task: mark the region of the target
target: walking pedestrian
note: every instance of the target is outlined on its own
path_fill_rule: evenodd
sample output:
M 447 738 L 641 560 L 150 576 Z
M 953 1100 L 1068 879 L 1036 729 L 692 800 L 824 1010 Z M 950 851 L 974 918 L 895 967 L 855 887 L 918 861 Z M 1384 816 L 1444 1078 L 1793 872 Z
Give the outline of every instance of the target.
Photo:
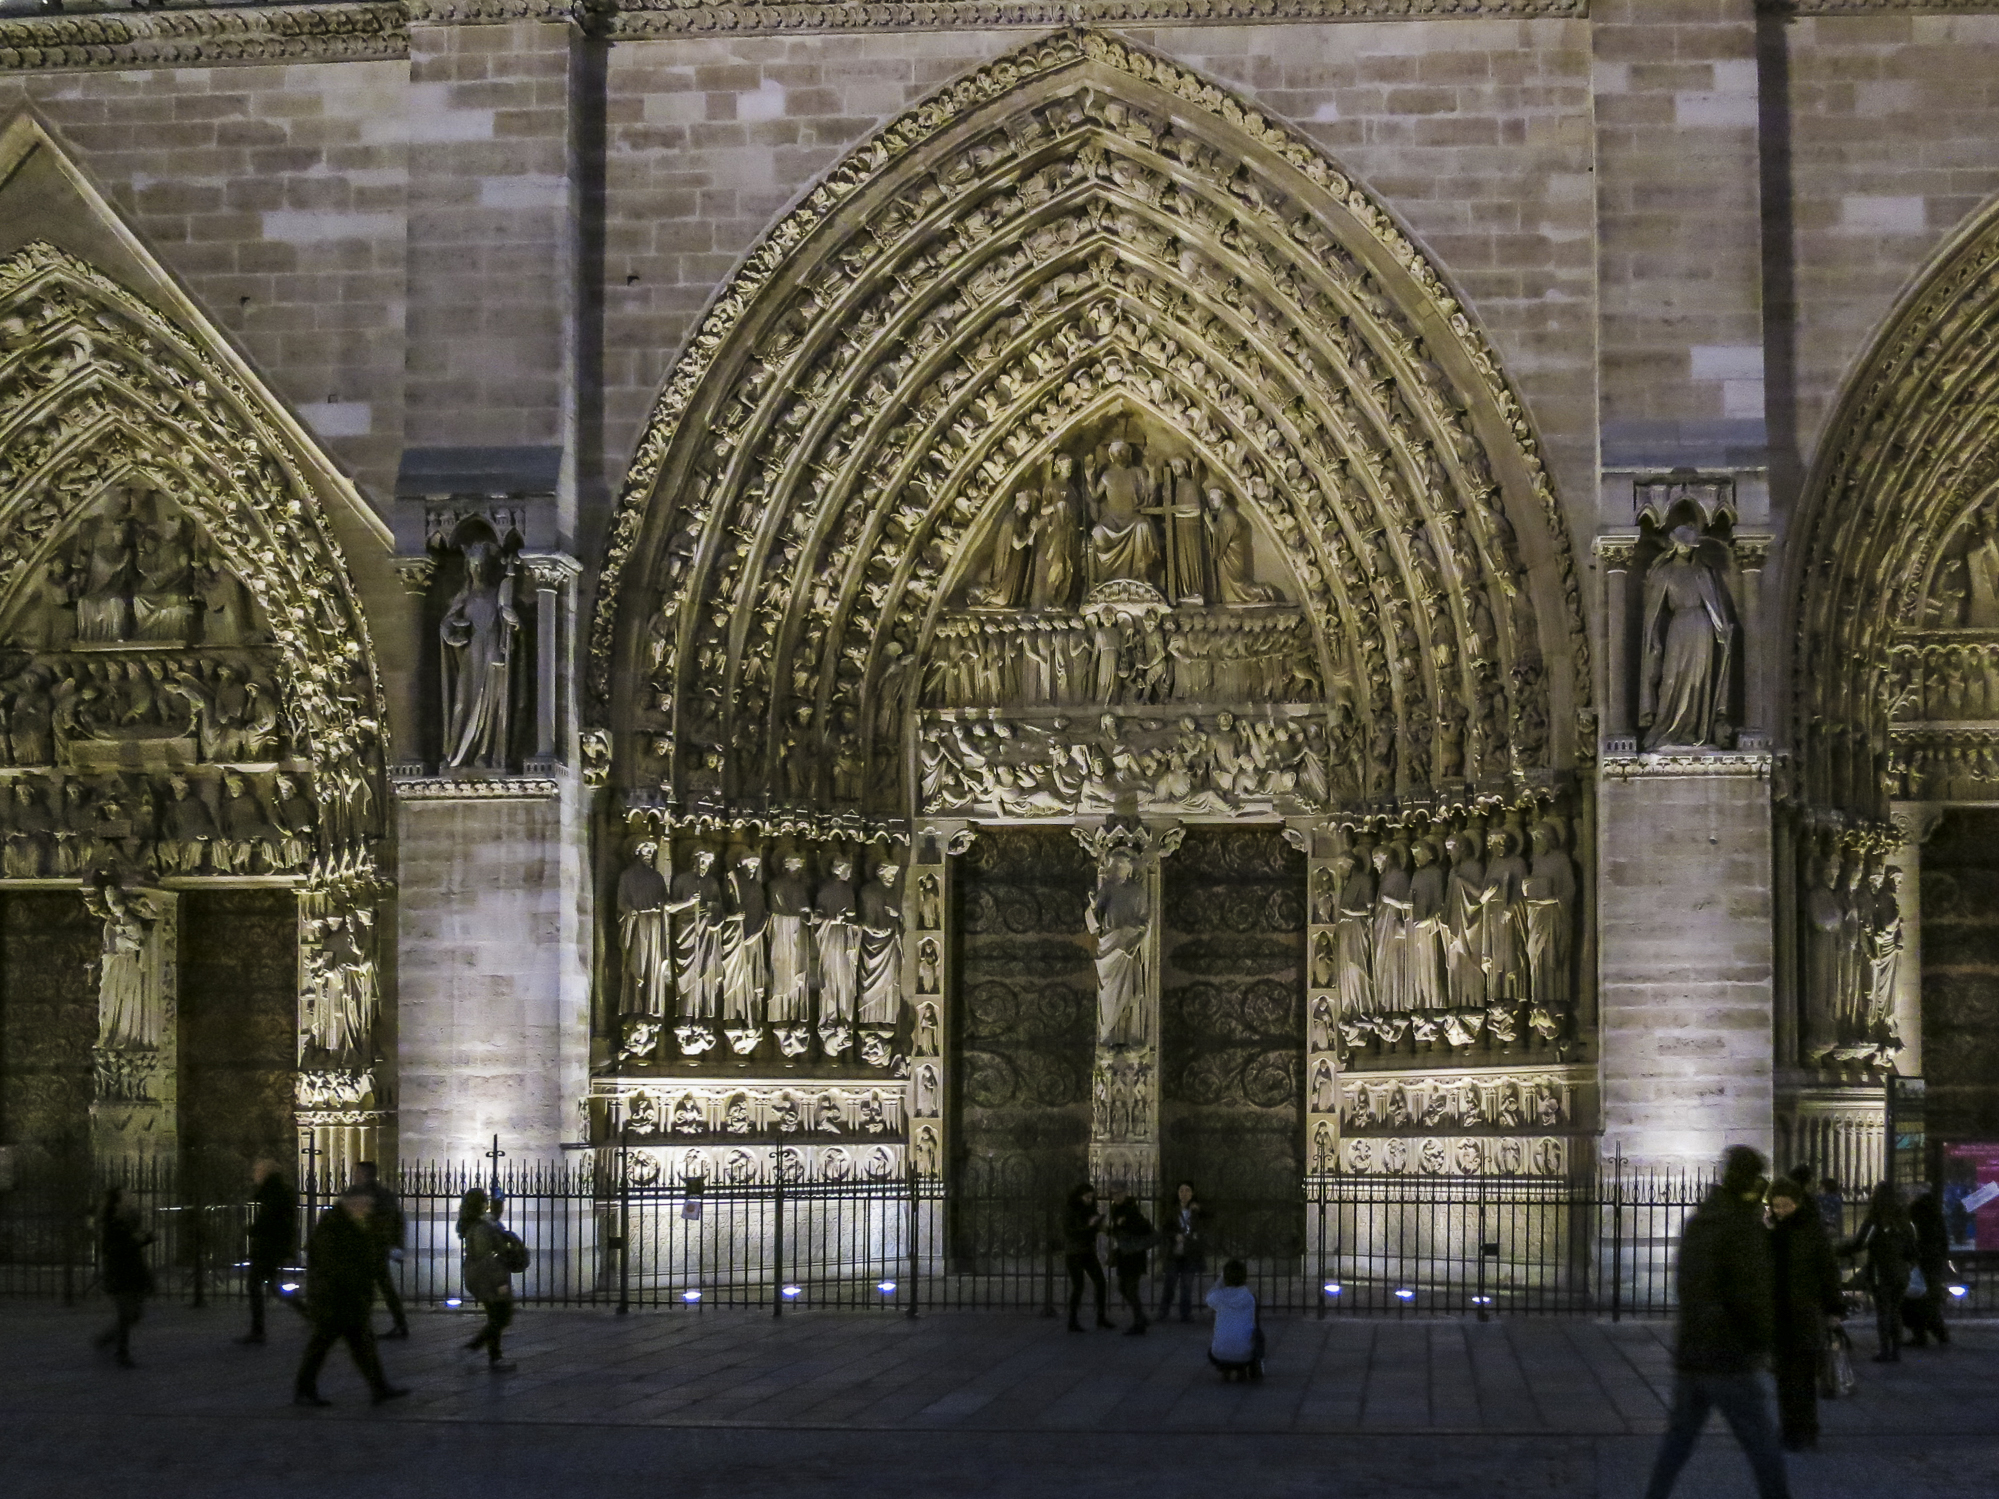
M 1878 1350 L 1874 1362 L 1898 1362 L 1900 1357 L 1900 1327 L 1903 1298 L 1907 1291 L 1916 1251 L 1915 1235 L 1899 1193 L 1890 1182 L 1879 1182 L 1871 1198 L 1868 1213 L 1855 1237 L 1843 1249 L 1843 1255 L 1864 1255 L 1863 1277 L 1875 1305 Z
M 145 1298 L 154 1290 L 154 1280 L 144 1252 L 155 1236 L 144 1228 L 137 1209 L 124 1204 L 122 1187 L 108 1188 L 100 1209 L 100 1284 L 115 1308 L 115 1322 L 95 1339 L 97 1349 L 112 1348 L 117 1366 L 124 1368 L 136 1367 L 130 1353 L 130 1330 L 143 1316 Z
M 356 1164 L 356 1188 L 368 1194 L 370 1200 L 369 1227 L 378 1247 L 375 1286 L 392 1318 L 392 1327 L 387 1337 L 408 1339 L 409 1330 L 404 1307 L 397 1288 L 391 1262 L 401 1263 L 406 1232 L 406 1221 L 398 1195 L 380 1182 L 376 1163 L 362 1160 Z
M 297 1197 L 283 1177 L 276 1162 L 264 1157 L 253 1164 L 253 1213 L 248 1229 L 248 1266 L 247 1287 L 251 1318 L 250 1332 L 237 1342 L 248 1345 L 262 1345 L 266 1339 L 265 1299 L 297 1248 Z
M 1932 1336 L 1940 1347 L 1949 1345 L 1950 1335 L 1942 1315 L 1950 1273 L 1948 1231 L 1935 1189 L 1926 1185 L 1909 1205 L 1908 1212 L 1915 1239 L 1915 1264 L 1923 1279 L 1922 1292 L 1904 1299 L 1904 1319 L 1912 1334 L 1913 1346 L 1925 1347 Z
M 366 1192 L 352 1185 L 316 1222 L 307 1249 L 306 1310 L 312 1329 L 295 1379 L 294 1404 L 320 1408 L 332 1404 L 318 1392 L 318 1375 L 335 1342 L 345 1341 L 355 1364 L 369 1388 L 374 1405 L 406 1395 L 408 1390 L 390 1386 L 384 1373 L 370 1320 L 375 1288 L 375 1239 L 366 1222 L 372 1201 Z
M 1818 1374 L 1830 1323 L 1837 1323 L 1843 1311 L 1838 1271 L 1831 1245 L 1802 1185 L 1781 1179 L 1768 1192 L 1774 1309 L 1773 1356 L 1782 1444 L 1790 1451 L 1816 1447 L 1819 1433 L 1817 1401 Z
M 465 1346 L 467 1351 L 487 1350 L 489 1371 L 496 1373 L 511 1372 L 516 1366 L 502 1357 L 502 1338 L 514 1315 L 514 1302 L 511 1278 L 514 1268 L 525 1268 L 524 1246 L 498 1222 L 504 1207 L 497 1194 L 490 1200 L 483 1189 L 472 1188 L 462 1197 L 456 1229 L 463 1245 L 464 1285 L 485 1313 L 486 1323 Z
M 1145 1216 L 1134 1194 L 1127 1192 L 1114 1201 L 1110 1223 L 1119 1293 L 1133 1317 L 1126 1335 L 1144 1335 L 1147 1325 L 1141 1292 L 1141 1281 L 1146 1269 L 1148 1256 L 1156 1237 L 1152 1224 Z
M 1837 1180 L 1828 1176 L 1819 1179 L 1815 1193 L 1817 1211 L 1830 1243 L 1838 1245 L 1845 1235 L 1845 1198 Z
M 1762 1219 L 1764 1159 L 1752 1147 L 1732 1146 L 1725 1152 L 1722 1179 L 1688 1221 L 1681 1241 L 1677 1274 L 1679 1309 L 1673 1394 L 1668 1421 L 1646 1492 L 1646 1499 L 1666 1499 L 1693 1449 L 1710 1410 L 1719 1409 L 1749 1461 L 1760 1499 L 1788 1499 L 1787 1475 L 1761 1372 L 1771 1352 L 1774 1312 L 1770 1252 Z
M 1158 1318 L 1165 1320 L 1178 1289 L 1179 1321 L 1190 1321 L 1192 1303 L 1205 1267 L 1202 1229 L 1206 1213 L 1192 1182 L 1182 1180 L 1176 1187 L 1175 1198 L 1162 1219 L 1162 1230 L 1166 1236 L 1162 1258 L 1164 1266 L 1163 1287 L 1159 1303 Z
M 1111 1329 L 1115 1326 L 1107 1314 L 1107 1288 L 1102 1266 L 1098 1258 L 1097 1239 L 1105 1223 L 1104 1215 L 1097 1210 L 1095 1188 L 1088 1183 L 1081 1183 L 1071 1190 L 1066 1201 L 1063 1228 L 1065 1267 L 1069 1278 L 1068 1331 L 1083 1332 L 1079 1317 L 1085 1279 L 1093 1285 L 1096 1311 L 1096 1326 L 1100 1329 Z
M 1211 1289 L 1204 1299 L 1215 1315 L 1208 1360 L 1221 1372 L 1224 1380 L 1260 1380 L 1263 1372 L 1263 1336 L 1257 1299 L 1247 1285 L 1247 1266 L 1242 1260 L 1230 1259 L 1224 1264 L 1221 1284 Z

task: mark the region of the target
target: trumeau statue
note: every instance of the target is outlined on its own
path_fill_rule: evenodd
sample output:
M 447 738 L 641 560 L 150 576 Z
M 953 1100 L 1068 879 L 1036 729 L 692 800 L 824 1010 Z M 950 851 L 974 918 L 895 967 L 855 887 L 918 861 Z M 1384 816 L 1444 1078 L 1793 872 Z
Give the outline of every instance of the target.
M 503 771 L 508 762 L 513 689 L 513 643 L 520 624 L 514 609 L 516 559 L 483 516 L 469 516 L 456 527 L 451 543 L 463 558 L 463 578 L 439 628 L 444 652 L 444 763 L 448 766 Z
M 666 1018 L 672 986 L 672 956 L 667 909 L 670 886 L 653 863 L 658 845 L 648 839 L 635 846 L 632 861 L 620 876 L 617 894 L 619 933 L 623 962 L 620 1009 L 625 1014 Z
M 1151 901 L 1143 883 L 1134 877 L 1134 864 L 1128 855 L 1114 852 L 1109 858 L 1086 916 L 1086 927 L 1097 938 L 1098 1036 L 1099 1045 L 1150 1045 L 1147 958 L 1145 949 Z
M 1732 727 L 1727 723 L 1728 684 L 1735 626 L 1725 583 L 1719 571 L 1700 556 L 1701 537 L 1695 526 L 1683 525 L 1672 531 L 1670 548 L 1651 563 L 1644 585 L 1639 713 L 1646 751 L 1725 746 Z
M 87 905 L 104 921 L 99 969 L 98 1048 L 113 1050 L 154 1051 L 160 1046 L 167 1018 L 162 969 L 152 945 L 154 930 L 163 913 L 147 895 L 125 891 L 114 883 L 101 880 L 84 894 Z

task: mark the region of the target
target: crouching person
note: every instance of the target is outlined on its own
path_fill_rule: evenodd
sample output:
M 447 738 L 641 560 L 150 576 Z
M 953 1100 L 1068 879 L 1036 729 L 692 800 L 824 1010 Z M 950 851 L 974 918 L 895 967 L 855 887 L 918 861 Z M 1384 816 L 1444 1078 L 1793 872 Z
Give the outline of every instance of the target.
M 1247 1268 L 1243 1261 L 1231 1258 L 1223 1267 L 1221 1284 L 1211 1289 L 1204 1300 L 1215 1314 L 1209 1357 L 1211 1363 L 1220 1370 L 1225 1381 L 1261 1379 L 1263 1372 L 1264 1339 L 1255 1294 L 1247 1287 Z

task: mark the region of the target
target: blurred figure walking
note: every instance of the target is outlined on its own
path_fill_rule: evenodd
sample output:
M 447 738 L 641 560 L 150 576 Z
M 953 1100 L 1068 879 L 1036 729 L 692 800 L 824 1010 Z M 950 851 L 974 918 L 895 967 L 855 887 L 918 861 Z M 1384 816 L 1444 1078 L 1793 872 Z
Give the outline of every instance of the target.
M 1897 1189 L 1885 1180 L 1877 1185 L 1859 1232 L 1841 1251 L 1845 1256 L 1864 1255 L 1864 1277 L 1875 1306 L 1878 1349 L 1874 1362 L 1899 1362 L 1902 1306 L 1916 1252 L 1915 1234 Z
M 1148 1324 L 1141 1293 L 1141 1282 L 1146 1270 L 1148 1256 L 1156 1238 L 1152 1224 L 1145 1216 L 1134 1194 L 1126 1192 L 1114 1202 L 1110 1222 L 1115 1267 L 1120 1295 L 1131 1313 L 1132 1320 L 1126 1335 L 1144 1335 Z
M 356 1164 L 356 1189 L 366 1193 L 370 1199 L 369 1226 L 378 1247 L 375 1286 L 392 1318 L 392 1327 L 387 1337 L 408 1338 L 409 1330 L 404 1307 L 397 1288 L 391 1262 L 401 1262 L 406 1232 L 406 1222 L 398 1195 L 380 1182 L 376 1163 L 362 1160 Z
M 265 1297 L 275 1289 L 278 1278 L 297 1250 L 298 1205 L 296 1195 L 281 1173 L 276 1162 L 264 1157 L 253 1164 L 253 1217 L 248 1229 L 248 1265 L 247 1288 L 251 1319 L 250 1331 L 237 1342 L 248 1345 L 261 1345 L 266 1340 Z
M 295 1381 L 294 1404 L 316 1407 L 332 1404 L 318 1393 L 317 1378 L 334 1343 L 344 1340 L 377 1405 L 409 1393 L 387 1384 L 370 1322 L 375 1286 L 376 1241 L 367 1223 L 371 1200 L 367 1192 L 351 1185 L 336 1203 L 320 1215 L 307 1248 L 306 1313 L 313 1327 Z
M 1948 1230 L 1935 1189 L 1926 1185 L 1907 1207 L 1914 1235 L 1915 1263 L 1924 1283 L 1922 1293 L 1905 1298 L 1904 1319 L 1911 1330 L 1913 1346 L 1924 1347 L 1933 1336 L 1939 1346 L 1947 1346 L 1951 1339 L 1942 1314 L 1950 1275 Z
M 1104 1226 L 1104 1215 L 1097 1210 L 1095 1187 L 1088 1183 L 1081 1183 L 1071 1190 L 1065 1205 L 1063 1240 L 1066 1269 L 1070 1283 L 1068 1331 L 1083 1332 L 1079 1317 L 1085 1279 L 1093 1285 L 1096 1310 L 1096 1326 L 1101 1330 L 1115 1327 L 1107 1314 L 1107 1288 L 1102 1266 L 1098 1258 L 1097 1239 Z
M 484 1189 L 472 1188 L 462 1198 L 456 1226 L 463 1245 L 464 1285 L 486 1314 L 486 1325 L 465 1346 L 468 1351 L 487 1350 L 489 1370 L 496 1373 L 511 1372 L 516 1365 L 503 1359 L 502 1338 L 513 1317 L 514 1305 L 511 1274 L 527 1267 L 525 1245 L 498 1222 L 503 1206 L 498 1196 L 490 1199 Z
M 1759 1152 L 1737 1145 L 1726 1151 L 1722 1179 L 1688 1221 L 1681 1242 L 1677 1272 L 1679 1308 L 1674 1387 L 1668 1419 L 1645 1499 L 1667 1499 L 1712 1409 L 1719 1409 L 1749 1461 L 1760 1499 L 1788 1499 L 1788 1481 L 1761 1371 L 1768 1361 L 1773 1339 L 1774 1303 L 1768 1234 L 1762 1220 L 1765 1163 Z
M 137 1209 L 124 1204 L 122 1188 L 114 1187 L 107 1190 L 100 1210 L 100 1283 L 115 1307 L 115 1322 L 95 1339 L 97 1349 L 112 1349 L 118 1367 L 136 1367 L 130 1353 L 130 1330 L 143 1316 L 145 1298 L 154 1290 L 154 1280 L 144 1254 L 145 1247 L 153 1241 L 153 1234 L 144 1229 Z

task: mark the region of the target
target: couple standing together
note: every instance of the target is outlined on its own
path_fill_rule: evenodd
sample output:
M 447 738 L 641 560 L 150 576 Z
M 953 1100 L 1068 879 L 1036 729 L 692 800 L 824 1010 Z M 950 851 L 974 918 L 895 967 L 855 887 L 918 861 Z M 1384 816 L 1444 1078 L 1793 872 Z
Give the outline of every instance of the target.
M 1205 1214 L 1192 1181 L 1181 1181 L 1165 1213 L 1163 1231 L 1156 1231 L 1132 1193 L 1124 1193 L 1113 1202 L 1108 1216 L 1098 1209 L 1096 1188 L 1088 1183 L 1080 1184 L 1069 1193 L 1064 1222 L 1065 1262 L 1070 1284 L 1068 1329 L 1083 1332 L 1079 1316 L 1086 1281 L 1094 1287 L 1097 1328 L 1108 1329 L 1115 1325 L 1107 1315 L 1107 1286 L 1097 1247 L 1099 1235 L 1109 1234 L 1120 1295 L 1133 1316 L 1127 1335 L 1143 1335 L 1148 1324 L 1140 1288 L 1150 1251 L 1156 1246 L 1163 1250 L 1165 1275 L 1158 1316 L 1163 1320 L 1170 1310 L 1177 1288 L 1181 1321 L 1189 1321 L 1196 1284 L 1205 1269 L 1202 1227 Z

